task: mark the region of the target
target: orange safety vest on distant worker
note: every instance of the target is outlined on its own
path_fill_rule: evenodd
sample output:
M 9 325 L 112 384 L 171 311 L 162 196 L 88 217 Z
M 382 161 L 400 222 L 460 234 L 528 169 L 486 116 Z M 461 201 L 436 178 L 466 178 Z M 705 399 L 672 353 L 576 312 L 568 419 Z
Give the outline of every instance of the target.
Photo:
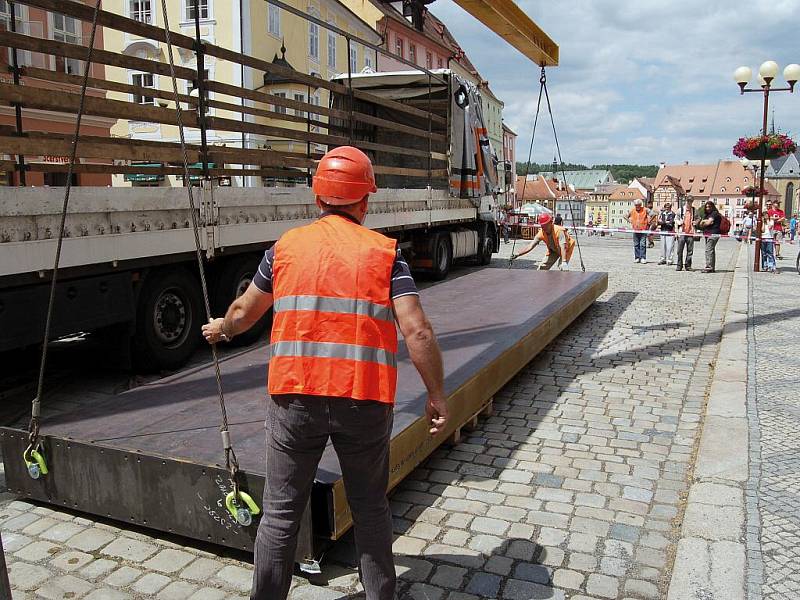
M 561 248 L 557 241 L 562 234 L 565 238 L 566 246 L 566 255 L 561 258 L 567 262 L 570 261 L 576 245 L 576 241 L 571 237 L 563 226 L 553 225 L 553 236 L 548 236 L 542 228 L 538 234 L 546 246 L 548 256 L 552 253 L 561 254 Z
M 635 206 L 630 212 L 629 219 L 634 230 L 639 231 L 643 231 L 648 229 L 650 219 L 648 210 L 644 208 L 639 212 Z
M 274 316 L 272 330 L 268 385 L 269 394 L 301 394 L 349 398 L 394 403 L 397 376 L 396 357 L 398 341 L 391 301 L 391 274 L 396 255 L 396 241 L 364 227 L 339 214 L 324 216 L 313 224 L 288 231 L 276 244 L 273 265 Z

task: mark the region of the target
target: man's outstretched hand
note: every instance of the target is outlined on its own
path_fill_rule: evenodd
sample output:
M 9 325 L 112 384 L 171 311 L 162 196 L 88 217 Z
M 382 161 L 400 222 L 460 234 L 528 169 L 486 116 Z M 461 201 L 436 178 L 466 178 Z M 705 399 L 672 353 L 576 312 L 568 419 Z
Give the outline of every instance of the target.
M 430 422 L 429 434 L 434 435 L 443 430 L 447 422 L 448 414 L 446 399 L 442 397 L 429 396 L 426 406 L 426 415 Z

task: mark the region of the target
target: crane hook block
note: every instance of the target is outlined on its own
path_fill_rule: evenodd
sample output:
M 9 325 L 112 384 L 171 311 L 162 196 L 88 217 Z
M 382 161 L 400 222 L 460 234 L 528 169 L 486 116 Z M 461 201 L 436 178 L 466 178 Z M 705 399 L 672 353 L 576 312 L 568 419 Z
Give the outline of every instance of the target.
M 47 465 L 43 454 L 29 446 L 23 454 L 23 458 L 25 462 L 30 477 L 34 479 L 38 479 L 43 475 L 48 475 L 48 470 Z
M 236 499 L 235 492 L 231 491 L 226 497 L 225 503 L 227 509 L 233 518 L 241 525 L 245 527 L 252 523 L 252 516 L 260 514 L 260 509 L 250 495 L 245 492 L 239 491 L 239 499 Z M 241 500 L 244 505 L 239 504 Z

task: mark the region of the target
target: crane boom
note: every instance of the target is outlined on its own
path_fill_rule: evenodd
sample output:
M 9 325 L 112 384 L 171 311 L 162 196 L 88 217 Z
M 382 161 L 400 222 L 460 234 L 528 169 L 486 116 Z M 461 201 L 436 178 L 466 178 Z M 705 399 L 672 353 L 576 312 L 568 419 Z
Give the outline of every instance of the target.
M 454 2 L 504 39 L 528 58 L 540 66 L 557 66 L 559 59 L 559 47 L 551 38 L 522 11 L 513 0 L 454 0 Z

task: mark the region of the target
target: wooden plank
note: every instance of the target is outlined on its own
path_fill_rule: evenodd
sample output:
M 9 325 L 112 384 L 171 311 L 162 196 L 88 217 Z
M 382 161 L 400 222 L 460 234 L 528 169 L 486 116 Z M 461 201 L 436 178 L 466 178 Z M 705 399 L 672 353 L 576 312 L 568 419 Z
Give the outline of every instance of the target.
M 87 163 L 78 163 L 73 166 L 73 173 L 126 174 L 176 175 L 184 175 L 184 170 L 182 166 L 172 166 L 152 167 L 137 165 L 122 165 Z M 259 176 L 281 178 L 293 178 L 306 177 L 306 172 L 302 170 L 276 169 L 247 169 L 225 168 L 209 168 L 209 174 L 214 177 L 225 176 Z M 68 164 L 50 163 L 28 163 L 29 170 L 36 172 L 68 172 Z M 189 176 L 202 176 L 202 168 L 189 168 Z
M 87 56 L 87 47 L 75 44 L 34 37 L 8 31 L 0 31 L 0 46 L 15 47 L 19 49 L 76 59 L 85 61 Z M 93 62 L 122 68 L 154 73 L 170 77 L 170 69 L 168 64 L 157 61 L 130 56 L 101 49 L 95 48 L 92 55 Z M 196 79 L 196 71 L 175 65 L 175 73 L 177 78 L 191 80 Z
M 104 158 L 110 160 L 132 160 L 146 162 L 175 162 L 182 161 L 182 153 L 179 147 L 156 147 L 148 145 L 133 146 L 124 144 L 117 144 L 109 137 L 106 143 L 79 141 L 77 148 L 77 158 Z M 71 139 L 54 139 L 10 136 L 0 136 L 0 145 L 5 153 L 30 156 L 42 156 L 47 155 L 68 156 L 71 151 Z M 200 160 L 199 151 L 190 149 L 189 161 L 196 162 Z
M 511 45 L 536 64 L 540 66 L 557 66 L 559 61 L 559 46 L 511 0 L 455 0 L 456 4 L 471 14 L 489 28 L 503 38 Z
M 135 104 L 130 102 L 87 96 L 84 99 L 84 114 L 89 115 L 175 125 L 177 121 L 177 110 L 169 108 Z M 0 83 L 0 101 L 22 105 L 23 107 L 61 112 L 76 115 L 80 105 L 80 95 L 65 92 L 55 93 L 47 89 L 13 85 Z M 183 110 L 182 118 L 185 127 L 198 127 L 197 116 L 191 111 Z
M 175 95 L 170 91 L 133 85 L 114 81 L 89 77 L 88 86 L 98 89 L 135 94 L 174 101 Z M 41 80 L 68 84 L 80 87 L 82 84 L 83 76 L 74 75 L 61 72 L 25 66 L 20 68 L 22 76 Z M 198 98 L 183 94 L 178 94 L 178 101 L 194 105 L 198 103 Z
M 245 122 L 217 117 L 206 117 L 207 128 L 224 131 L 231 131 L 269 135 L 277 137 L 323 144 L 342 145 L 346 145 L 349 141 L 347 137 L 316 133 L 311 133 L 301 130 L 297 130 L 257 123 Z
M 312 125 L 325 129 L 329 127 L 329 123 L 313 119 L 308 119 L 304 117 L 282 113 L 272 110 L 262 109 L 214 100 L 207 100 L 206 105 L 211 108 L 217 108 L 228 111 L 254 115 L 273 119 Z
M 255 101 L 312 113 L 317 114 L 344 119 L 348 118 L 349 112 L 286 98 L 284 98 L 264 92 L 260 92 L 220 82 L 212 81 L 207 81 L 206 84 L 207 89 L 230 96 L 249 99 Z
M 391 166 L 386 166 L 374 165 L 374 170 L 375 174 L 393 175 L 412 177 L 429 177 L 429 172 L 427 169 L 422 169 L 402 168 Z M 448 173 L 449 172 L 445 169 L 430 170 L 430 176 L 435 177 L 447 177 Z

